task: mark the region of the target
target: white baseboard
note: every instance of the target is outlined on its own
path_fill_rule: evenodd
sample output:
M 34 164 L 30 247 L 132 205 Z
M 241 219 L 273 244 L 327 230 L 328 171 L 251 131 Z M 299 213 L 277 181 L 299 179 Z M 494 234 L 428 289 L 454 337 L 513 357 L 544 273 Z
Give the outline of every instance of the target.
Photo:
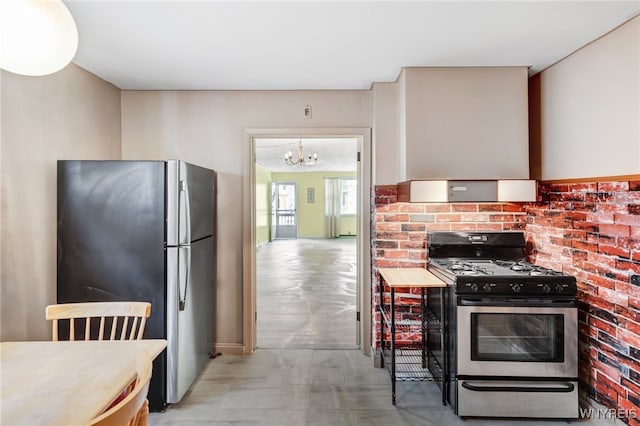
M 244 348 L 243 344 L 239 343 L 216 343 L 215 346 L 216 352 L 222 353 L 224 355 L 242 355 L 244 352 Z

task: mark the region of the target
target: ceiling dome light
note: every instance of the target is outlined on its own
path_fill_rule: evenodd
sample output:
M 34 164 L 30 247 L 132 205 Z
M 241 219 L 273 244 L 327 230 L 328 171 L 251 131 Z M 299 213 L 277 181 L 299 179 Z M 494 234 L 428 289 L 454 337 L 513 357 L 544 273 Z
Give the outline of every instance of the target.
M 32 76 L 40 76 L 54 73 L 68 65 L 75 55 L 78 45 L 78 34 L 76 25 L 70 12 L 61 0 L 2 0 L 0 7 L 0 43 L 1 47 L 0 58 L 0 68 L 18 74 Z

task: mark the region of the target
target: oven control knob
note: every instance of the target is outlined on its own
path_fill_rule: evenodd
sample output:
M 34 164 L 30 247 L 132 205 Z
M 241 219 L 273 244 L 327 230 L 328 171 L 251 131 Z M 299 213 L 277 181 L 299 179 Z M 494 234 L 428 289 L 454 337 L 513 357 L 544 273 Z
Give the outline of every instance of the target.
M 557 284 L 555 287 L 555 291 L 558 293 L 562 293 L 563 291 L 563 286 L 561 284 Z
M 543 290 L 543 292 L 547 293 L 551 292 L 551 288 L 548 284 L 544 284 L 542 288 Z
M 485 284 L 483 287 L 483 291 L 486 292 L 490 292 L 491 290 L 491 286 L 489 284 Z
M 516 283 L 515 283 L 511 285 L 512 291 L 516 293 L 520 292 L 521 286 L 520 284 Z
M 473 283 L 475 284 L 471 284 L 470 289 L 472 292 L 476 292 L 478 291 L 478 287 L 477 284 Z

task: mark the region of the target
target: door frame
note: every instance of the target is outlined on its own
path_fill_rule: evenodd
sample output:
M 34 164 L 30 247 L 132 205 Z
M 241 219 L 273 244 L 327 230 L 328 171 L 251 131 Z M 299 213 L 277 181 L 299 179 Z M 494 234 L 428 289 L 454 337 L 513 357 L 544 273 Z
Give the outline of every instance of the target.
M 358 138 L 358 151 L 360 159 L 358 163 L 358 180 L 359 198 L 358 203 L 356 256 L 357 262 L 357 291 L 356 310 L 361 317 L 356 330 L 356 341 L 364 355 L 371 355 L 371 254 L 370 247 L 372 160 L 372 149 L 371 128 L 249 128 L 244 131 L 242 184 L 243 262 L 243 307 L 242 320 L 243 343 L 242 349 L 244 354 L 252 353 L 256 346 L 256 249 L 255 160 L 255 138 L 286 138 L 315 137 L 322 138 L 333 137 Z

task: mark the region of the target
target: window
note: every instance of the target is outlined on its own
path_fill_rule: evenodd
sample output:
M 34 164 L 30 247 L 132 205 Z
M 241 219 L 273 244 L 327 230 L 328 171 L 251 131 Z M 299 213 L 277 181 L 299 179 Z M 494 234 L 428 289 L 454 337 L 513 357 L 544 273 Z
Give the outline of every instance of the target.
M 353 178 L 342 178 L 340 181 L 340 215 L 357 215 L 357 180 Z

